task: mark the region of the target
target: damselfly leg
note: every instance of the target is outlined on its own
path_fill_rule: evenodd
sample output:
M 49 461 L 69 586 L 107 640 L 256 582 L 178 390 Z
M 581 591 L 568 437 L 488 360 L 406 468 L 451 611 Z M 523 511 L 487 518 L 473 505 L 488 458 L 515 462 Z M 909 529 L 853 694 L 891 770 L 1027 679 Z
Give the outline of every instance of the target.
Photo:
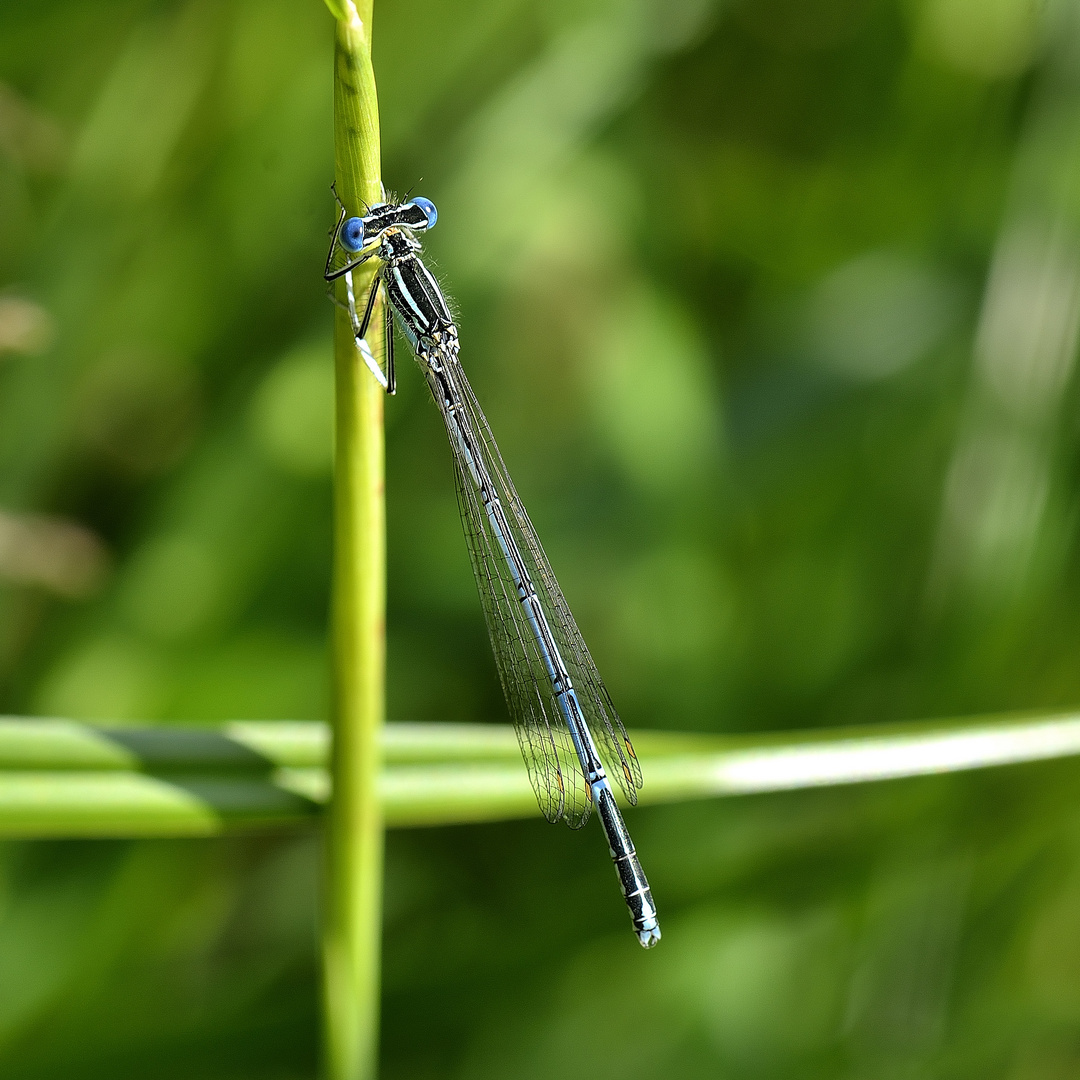
M 377 273 L 372 280 L 362 318 L 358 317 L 352 272 L 343 274 L 346 288 L 347 304 L 355 343 L 368 368 L 385 391 L 392 396 L 396 393 L 396 374 L 394 364 L 393 337 L 393 317 L 390 305 L 385 300 L 385 292 L 381 276 Z M 386 358 L 385 371 L 379 364 L 366 339 L 373 312 L 380 294 L 384 295 L 384 322 Z

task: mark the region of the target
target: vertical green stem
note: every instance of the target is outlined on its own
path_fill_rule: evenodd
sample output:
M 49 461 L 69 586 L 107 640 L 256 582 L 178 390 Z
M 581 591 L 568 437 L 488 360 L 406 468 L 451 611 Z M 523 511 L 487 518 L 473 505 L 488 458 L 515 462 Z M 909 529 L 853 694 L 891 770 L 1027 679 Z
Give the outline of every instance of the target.
M 325 1033 L 324 1044 L 326 1080 L 373 1080 L 377 1073 L 382 875 L 384 828 L 377 787 L 385 704 L 385 545 L 383 391 L 358 358 L 347 314 L 338 308 L 335 324 L 336 403 L 335 529 L 332 633 L 333 637 L 334 731 L 332 762 L 333 797 L 326 818 L 326 874 L 323 937 Z M 363 205 L 381 201 L 380 142 L 376 91 L 371 59 L 372 0 L 335 0 L 332 9 L 337 17 L 334 90 L 336 187 L 350 213 L 363 213 Z M 357 296 L 366 296 L 373 270 L 354 274 Z M 368 339 L 377 355 L 381 312 L 375 311 Z

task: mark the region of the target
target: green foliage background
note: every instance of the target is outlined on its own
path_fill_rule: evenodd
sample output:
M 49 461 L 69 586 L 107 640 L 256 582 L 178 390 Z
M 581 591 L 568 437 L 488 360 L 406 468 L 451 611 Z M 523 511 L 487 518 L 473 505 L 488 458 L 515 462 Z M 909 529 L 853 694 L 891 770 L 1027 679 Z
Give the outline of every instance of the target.
M 460 311 L 465 363 L 627 726 L 734 732 L 863 723 L 1080 701 L 1075 351 L 1080 305 L 1080 122 L 1075 5 L 1004 0 L 588 0 L 581 2 L 378 0 L 375 33 L 387 183 L 434 198 L 441 220 L 426 244 Z M 325 717 L 330 518 L 331 316 L 320 276 L 331 209 L 331 19 L 316 0 L 6 0 L 0 19 L 0 704 L 12 713 L 161 721 Z M 540 823 L 391 833 L 388 847 L 383 1072 L 386 1077 L 605 1077 L 1066 1078 L 1080 1067 L 1080 813 L 1072 764 L 633 812 L 630 821 L 664 917 L 664 945 L 645 956 L 630 935 L 598 832 L 574 836 Z M 303 1078 L 315 1076 L 318 839 L 301 835 L 217 841 L 10 843 L 0 846 L 0 1073 L 6 1078 Z M 414 372 L 388 407 L 390 717 L 399 720 L 505 719 L 459 526 L 444 432 Z

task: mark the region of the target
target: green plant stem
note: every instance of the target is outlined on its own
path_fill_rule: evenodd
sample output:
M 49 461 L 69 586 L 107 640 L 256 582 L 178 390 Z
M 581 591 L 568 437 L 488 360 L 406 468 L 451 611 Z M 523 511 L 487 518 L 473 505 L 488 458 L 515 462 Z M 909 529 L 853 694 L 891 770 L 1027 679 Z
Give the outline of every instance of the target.
M 336 402 L 335 535 L 332 618 L 334 704 L 331 773 L 333 796 L 325 818 L 326 858 L 323 919 L 324 1035 L 325 1074 L 329 1080 L 371 1080 L 376 1076 L 380 982 L 381 908 L 384 827 L 378 784 L 385 703 L 385 545 L 383 392 L 359 359 L 347 315 L 338 308 L 335 323 Z M 381 198 L 379 120 L 371 53 L 372 1 L 338 3 L 334 67 L 335 182 L 338 195 L 352 214 Z M 373 271 L 354 274 L 357 295 L 365 296 Z M 371 327 L 382 328 L 382 314 L 376 310 Z M 378 353 L 377 333 L 368 341 Z

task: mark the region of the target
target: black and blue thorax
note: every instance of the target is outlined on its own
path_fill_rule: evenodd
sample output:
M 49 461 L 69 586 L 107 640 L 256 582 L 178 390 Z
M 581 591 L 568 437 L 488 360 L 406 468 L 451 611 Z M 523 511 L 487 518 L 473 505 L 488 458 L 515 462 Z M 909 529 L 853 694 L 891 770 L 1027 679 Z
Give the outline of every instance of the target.
M 404 332 L 415 350 L 425 358 L 434 351 L 457 351 L 458 332 L 444 296 L 436 280 L 420 258 L 421 244 L 402 228 L 389 228 L 381 237 L 378 255 L 383 264 L 380 272 L 391 304 L 397 313 Z

